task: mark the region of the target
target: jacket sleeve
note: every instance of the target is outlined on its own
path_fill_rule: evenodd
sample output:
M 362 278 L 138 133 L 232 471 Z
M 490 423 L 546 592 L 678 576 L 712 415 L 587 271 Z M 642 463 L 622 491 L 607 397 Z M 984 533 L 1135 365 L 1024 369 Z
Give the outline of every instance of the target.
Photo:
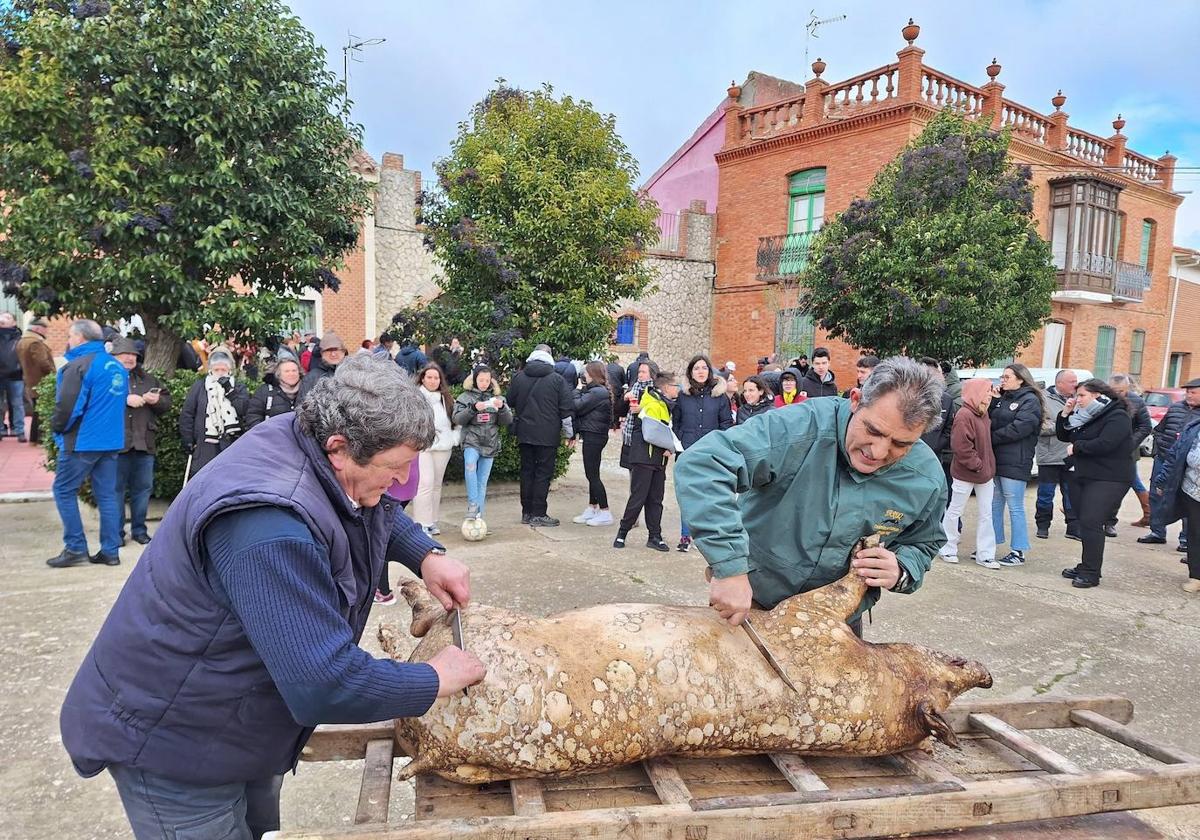
M 453 414 L 451 419 L 453 424 L 460 427 L 468 425 L 473 421 L 475 417 L 474 400 L 472 395 L 465 392 L 456 398 Z
M 33 346 L 32 352 L 35 371 L 39 378 L 49 375 L 55 371 L 55 366 L 52 352 L 44 341 L 38 341 Z
M 1023 398 L 1012 421 L 1007 425 L 992 428 L 992 443 L 1008 443 L 1021 440 L 1037 433 L 1041 425 L 1040 413 L 1038 406 L 1038 396 L 1030 394 L 1028 398 Z
M 727 397 L 722 397 L 721 404 L 718 413 L 718 425 L 719 429 L 724 430 L 731 428 L 734 424 L 734 420 L 731 403 Z
M 56 434 L 64 434 L 71 428 L 81 415 L 87 401 L 86 390 L 86 369 L 81 365 L 69 364 L 63 369 L 61 378 L 58 384 L 58 392 L 56 404 L 51 420 L 51 427 Z
M 1177 402 L 1169 407 L 1163 418 L 1154 430 L 1155 443 L 1156 449 L 1163 453 L 1167 452 L 1174 445 L 1180 422 L 1180 416 L 1183 410 Z
M 228 397 L 230 403 L 241 420 L 246 417 L 250 396 L 247 388 L 242 382 L 238 382 Z
M 684 400 L 684 394 L 681 392 L 671 407 L 671 424 L 673 432 L 677 437 L 681 436 L 683 413 L 682 407 Z
M 155 377 L 151 376 L 150 381 L 151 387 L 155 387 L 160 388 L 158 402 L 150 407 L 152 412 L 157 416 L 162 416 L 168 411 L 171 405 L 171 395 L 167 389 Z
M 1072 441 L 1073 430 L 1067 426 L 1068 416 L 1063 416 L 1061 411 L 1056 413 L 1055 418 L 1055 433 L 1058 440 L 1068 443 Z
M 191 387 L 187 394 L 180 413 L 179 422 L 179 429 L 181 440 L 186 450 L 194 448 L 197 442 L 194 438 L 195 418 L 198 407 L 199 395 L 203 389 L 203 380 L 198 380 Z
M 1112 407 L 1108 412 L 1099 428 L 1099 434 L 1093 438 L 1077 438 L 1074 442 L 1074 454 L 1079 455 L 1101 455 L 1126 450 L 1131 439 L 1132 421 L 1127 412 L 1118 407 Z
M 972 424 L 964 423 L 953 423 L 950 438 L 950 446 L 953 458 L 961 463 L 964 469 L 973 472 L 978 472 L 984 465 L 978 449 L 979 444 L 975 437 L 975 428 Z
M 1143 403 L 1138 408 L 1134 416 L 1133 431 L 1133 448 L 1135 453 L 1142 443 L 1153 431 L 1153 427 L 1146 407 Z
M 263 422 L 266 414 L 266 402 L 270 389 L 270 385 L 261 385 L 249 400 L 244 416 L 244 427 L 248 430 Z
M 767 412 L 760 422 L 736 427 L 723 434 L 707 434 L 678 456 L 674 482 L 682 519 L 688 523 L 697 546 L 717 577 L 722 578 L 745 574 L 754 568 L 749 556 L 749 539 L 742 520 L 738 494 L 771 484 L 782 474 L 794 470 L 803 459 L 816 438 L 797 442 L 789 428 L 787 412 Z
M 443 549 L 442 545 L 430 537 L 419 524 L 415 522 L 402 510 L 397 510 L 386 549 L 385 557 L 388 562 L 399 562 L 420 578 L 422 561 L 435 549 Z
M 900 565 L 908 572 L 910 581 L 907 586 L 895 591 L 910 594 L 922 585 L 925 573 L 930 569 L 933 558 L 946 542 L 946 536 L 941 524 L 945 509 L 945 495 L 944 479 L 939 475 L 938 484 L 942 486 L 941 492 L 932 492 L 914 521 L 888 548 L 894 552 Z

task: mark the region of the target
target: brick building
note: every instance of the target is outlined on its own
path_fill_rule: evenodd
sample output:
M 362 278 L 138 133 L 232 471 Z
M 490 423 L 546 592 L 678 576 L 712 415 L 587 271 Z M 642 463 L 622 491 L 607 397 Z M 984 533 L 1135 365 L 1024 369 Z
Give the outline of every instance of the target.
M 978 87 L 927 66 L 915 42 L 920 27 L 908 26 L 902 32 L 908 43 L 893 62 L 834 84 L 824 81 L 825 62 L 813 62 L 813 77 L 801 86 L 753 72 L 743 85 L 732 86 L 723 109 L 724 143 L 706 170 L 684 154 L 690 183 L 716 178 L 717 242 L 711 349 L 714 358 L 733 359 L 744 369 L 771 352 L 791 355 L 821 345 L 831 348 L 834 368 L 847 379 L 859 351 L 827 337 L 795 303 L 794 281 L 805 264 L 809 241 L 825 220 L 866 194 L 877 172 L 903 149 L 943 107 L 1012 131 L 1011 158 L 1034 169 L 1036 215 L 1042 235 L 1051 243 L 1059 280 L 1050 321 L 1016 357 L 1031 367 L 1074 366 L 1103 373 L 1128 370 L 1150 386 L 1164 378 L 1174 212 L 1183 199 L 1172 191 L 1174 157 L 1149 158 L 1127 149 L 1121 118 L 1113 122 L 1115 133 L 1107 139 L 1070 126 L 1061 93 L 1051 100 L 1056 110 L 1046 115 L 1005 98 L 998 63 L 987 67 L 988 83 Z M 669 172 L 659 171 L 650 192 L 672 182 Z
M 1177 387 L 1190 380 L 1200 376 L 1200 250 L 1176 247 L 1173 251 L 1171 264 L 1167 326 L 1166 331 L 1163 379 L 1158 384 L 1168 387 Z

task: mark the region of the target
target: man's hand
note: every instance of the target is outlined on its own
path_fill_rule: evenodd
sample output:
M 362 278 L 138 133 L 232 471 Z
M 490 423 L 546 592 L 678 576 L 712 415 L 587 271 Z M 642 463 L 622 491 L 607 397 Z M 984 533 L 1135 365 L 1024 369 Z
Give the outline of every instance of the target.
M 571 449 L 574 449 L 576 445 L 576 438 L 571 438 L 566 441 L 566 446 Z
M 860 550 L 851 561 L 851 566 L 868 585 L 885 589 L 890 589 L 895 586 L 900 576 L 900 567 L 896 555 L 891 551 L 881 546 Z
M 141 396 L 134 394 L 129 394 L 126 400 L 127 406 L 134 408 L 138 408 L 142 407 L 145 401 Z
M 160 398 L 159 394 L 155 392 L 147 392 L 142 398 L 144 403 L 148 405 L 155 405 L 159 402 Z
M 481 682 L 486 675 L 486 667 L 472 652 L 460 650 L 457 646 L 450 645 L 445 647 L 431 658 L 427 662 L 438 673 L 439 683 L 437 697 L 441 698 L 456 694 L 467 687 Z
M 724 578 L 712 577 L 710 581 L 710 605 L 718 612 L 722 619 L 734 626 L 739 625 L 746 617 L 751 607 L 753 592 L 747 575 L 743 574 Z
M 1066 453 L 1068 457 L 1073 456 L 1074 452 L 1074 443 L 1068 443 L 1066 449 Z
M 442 605 L 447 612 L 457 607 L 464 607 L 469 603 L 470 571 L 464 564 L 446 555 L 431 553 L 421 563 L 421 577 L 428 590 Z
M 487 408 L 489 403 L 485 401 L 478 401 L 474 404 L 474 408 L 478 411 L 482 411 Z

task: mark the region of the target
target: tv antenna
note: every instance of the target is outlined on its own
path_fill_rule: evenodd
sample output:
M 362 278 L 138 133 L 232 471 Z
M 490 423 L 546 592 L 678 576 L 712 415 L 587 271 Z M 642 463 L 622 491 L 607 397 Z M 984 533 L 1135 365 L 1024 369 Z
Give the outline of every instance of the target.
M 821 19 L 818 18 L 813 8 L 810 12 L 810 18 L 805 27 L 805 45 L 804 60 L 806 67 L 809 63 L 809 43 L 811 39 L 819 37 L 817 30 L 824 25 L 842 21 L 847 19 L 847 15 L 843 14 Z
M 343 58 L 343 72 L 342 76 L 343 88 L 344 109 L 348 106 L 349 90 L 348 86 L 349 68 L 349 62 L 363 63 L 364 59 L 360 57 L 363 48 L 381 44 L 386 42 L 386 38 L 378 38 L 362 39 L 348 32 L 346 45 L 342 46 Z

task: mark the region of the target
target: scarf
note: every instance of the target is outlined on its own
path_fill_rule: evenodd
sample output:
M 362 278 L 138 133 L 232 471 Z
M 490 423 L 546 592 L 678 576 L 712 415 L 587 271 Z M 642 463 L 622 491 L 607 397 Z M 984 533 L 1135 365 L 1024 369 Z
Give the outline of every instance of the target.
M 1112 400 L 1101 394 L 1097 394 L 1092 402 L 1082 409 L 1076 408 L 1067 418 L 1066 425 L 1071 429 L 1078 429 L 1095 418 L 1111 404 Z
M 791 405 L 799 395 L 799 391 L 790 391 L 782 390 L 780 395 L 785 405 Z
M 623 445 L 627 446 L 632 445 L 633 422 L 636 418 L 632 414 L 626 418 L 622 432 L 622 437 Z M 652 383 L 648 382 L 635 381 L 630 390 L 639 400 L 644 393 L 650 389 Z
M 234 408 L 228 399 L 224 389 L 215 377 L 208 375 L 205 379 L 205 388 L 207 396 L 207 404 L 205 420 L 205 437 L 213 442 L 219 441 L 224 435 L 235 435 L 240 432 L 240 421 Z

